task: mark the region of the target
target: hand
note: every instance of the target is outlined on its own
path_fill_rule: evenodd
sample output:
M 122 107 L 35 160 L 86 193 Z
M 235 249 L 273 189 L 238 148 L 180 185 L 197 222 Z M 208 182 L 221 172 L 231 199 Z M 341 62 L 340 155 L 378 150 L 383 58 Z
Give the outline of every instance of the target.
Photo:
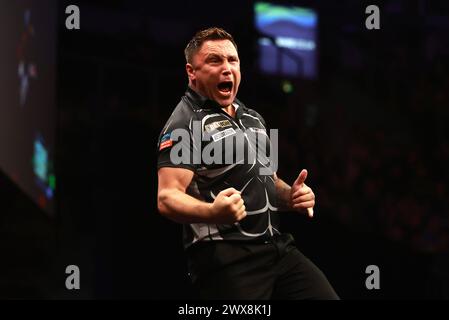
M 229 188 L 220 192 L 215 199 L 212 205 L 211 213 L 215 222 L 221 224 L 233 224 L 233 223 L 241 220 L 246 217 L 246 213 L 243 199 L 242 198 L 240 192 L 233 188 Z
M 315 196 L 311 188 L 304 183 L 307 177 L 307 170 L 303 169 L 294 183 L 291 188 L 291 204 L 293 209 L 297 211 L 303 212 L 307 210 L 308 215 L 311 219 L 314 213 L 313 208 L 315 204 Z

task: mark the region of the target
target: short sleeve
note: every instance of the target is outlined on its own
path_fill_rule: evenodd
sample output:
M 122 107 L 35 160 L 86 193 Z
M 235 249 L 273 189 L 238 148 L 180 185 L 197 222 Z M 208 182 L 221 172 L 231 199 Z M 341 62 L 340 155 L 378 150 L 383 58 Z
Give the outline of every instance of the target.
M 159 136 L 157 146 L 158 161 L 157 162 L 158 169 L 164 167 L 185 168 L 196 172 L 197 165 L 193 164 L 193 154 L 192 123 L 194 119 L 194 115 L 190 108 L 187 105 L 180 103 L 175 109 L 170 117 L 167 121 Z

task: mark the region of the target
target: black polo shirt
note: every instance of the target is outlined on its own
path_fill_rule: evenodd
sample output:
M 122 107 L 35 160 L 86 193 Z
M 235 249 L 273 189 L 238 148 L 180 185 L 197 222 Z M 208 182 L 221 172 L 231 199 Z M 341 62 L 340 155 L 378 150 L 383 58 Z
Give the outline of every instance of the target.
M 192 170 L 195 173 L 186 193 L 205 202 L 212 203 L 220 191 L 232 187 L 240 191 L 245 204 L 247 215 L 244 219 L 233 224 L 215 224 L 197 223 L 184 225 L 184 242 L 185 248 L 198 241 L 224 240 L 264 240 L 276 234 L 280 234 L 273 174 L 261 174 L 260 169 L 270 167 L 269 159 L 270 143 L 265 122 L 259 114 L 236 99 L 233 104 L 236 109 L 236 115 L 233 119 L 215 102 L 205 98 L 188 88 L 165 125 L 158 139 L 158 169 L 162 167 L 174 167 Z

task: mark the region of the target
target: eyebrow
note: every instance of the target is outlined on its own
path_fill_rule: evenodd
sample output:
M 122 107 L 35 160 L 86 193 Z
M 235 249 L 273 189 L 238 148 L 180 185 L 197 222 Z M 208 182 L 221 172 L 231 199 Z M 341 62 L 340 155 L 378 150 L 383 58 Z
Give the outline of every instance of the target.
M 225 57 L 229 59 L 229 58 L 233 58 L 238 60 L 238 56 L 236 55 L 227 55 L 229 56 L 222 55 L 215 53 L 211 53 L 206 56 L 206 60 L 208 60 L 214 58 L 221 58 Z

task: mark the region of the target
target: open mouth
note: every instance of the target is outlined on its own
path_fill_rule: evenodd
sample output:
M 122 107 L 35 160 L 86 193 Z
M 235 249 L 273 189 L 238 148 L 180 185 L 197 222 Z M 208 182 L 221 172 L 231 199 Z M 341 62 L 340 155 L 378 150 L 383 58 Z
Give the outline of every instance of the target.
M 217 87 L 220 92 L 223 93 L 227 94 L 231 92 L 233 86 L 233 82 L 231 81 L 222 81 L 224 82 L 220 82 Z

